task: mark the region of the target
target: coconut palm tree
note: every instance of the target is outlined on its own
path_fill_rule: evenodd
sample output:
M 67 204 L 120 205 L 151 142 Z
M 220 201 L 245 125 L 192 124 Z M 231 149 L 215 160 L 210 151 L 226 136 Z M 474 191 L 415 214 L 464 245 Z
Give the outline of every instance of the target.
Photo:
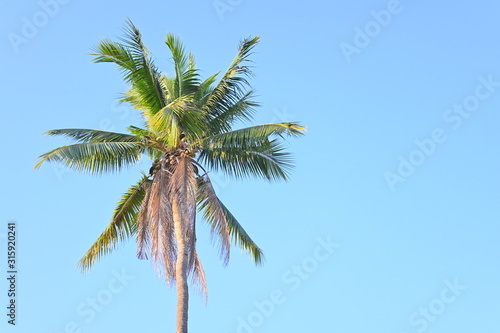
M 263 261 L 263 253 L 236 219 L 216 195 L 209 176 L 209 171 L 222 172 L 235 178 L 262 177 L 268 180 L 287 180 L 291 165 L 290 155 L 284 149 L 282 140 L 285 135 L 294 137 L 303 134 L 305 127 L 297 123 L 276 123 L 233 129 L 236 122 L 250 120 L 258 103 L 253 100 L 254 92 L 246 79 L 252 74 L 247 62 L 253 48 L 260 39 L 256 37 L 243 40 L 234 59 L 225 73 L 217 81 L 218 73 L 201 81 L 192 53 L 187 54 L 178 38 L 168 33 L 165 42 L 172 55 L 175 75 L 167 76 L 157 69 L 149 52 L 142 43 L 141 34 L 129 20 L 125 32 L 125 37 L 118 42 L 104 39 L 97 45 L 94 62 L 112 62 L 118 66 L 130 87 L 122 99 L 140 112 L 144 120 L 143 127 L 130 126 L 127 134 L 88 129 L 62 129 L 50 130 L 45 134 L 64 136 L 74 139 L 77 143 L 57 148 L 40 156 L 36 169 L 44 162 L 58 162 L 77 170 L 94 174 L 118 171 L 124 167 L 135 164 L 145 155 L 153 162 L 148 174 L 143 173 L 139 181 L 126 191 L 117 204 L 110 223 L 77 264 L 86 272 L 103 256 L 109 253 L 123 240 L 135 236 L 137 243 L 137 257 L 152 260 L 156 269 L 169 285 L 176 284 L 178 294 L 177 313 L 177 333 L 187 332 L 188 306 L 188 277 L 206 293 L 206 284 L 203 269 L 196 250 L 196 217 L 197 211 L 210 226 L 212 234 L 217 241 L 220 255 L 224 263 L 228 263 L 231 241 L 251 254 L 257 265 Z

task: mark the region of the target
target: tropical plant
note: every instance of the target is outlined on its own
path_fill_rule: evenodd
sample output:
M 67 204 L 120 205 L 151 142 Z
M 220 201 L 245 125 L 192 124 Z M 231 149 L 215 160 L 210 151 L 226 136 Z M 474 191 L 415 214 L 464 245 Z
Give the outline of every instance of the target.
M 134 236 L 137 241 L 137 256 L 141 259 L 150 259 L 169 285 L 176 284 L 178 294 L 177 313 L 177 332 L 187 332 L 188 306 L 188 276 L 206 293 L 206 283 L 203 269 L 196 250 L 196 233 L 195 226 L 197 211 L 209 225 L 224 263 L 228 263 L 231 241 L 251 254 L 257 265 L 263 261 L 263 253 L 236 219 L 216 195 L 207 170 L 224 173 L 238 179 L 253 176 L 262 177 L 270 181 L 287 179 L 292 166 L 289 152 L 285 151 L 282 140 L 285 135 L 294 137 L 304 133 L 304 126 L 292 122 L 267 124 L 237 129 L 232 129 L 237 122 L 251 120 L 257 104 L 253 99 L 254 93 L 247 79 L 251 73 L 247 58 L 260 38 L 247 38 L 241 42 L 236 56 L 227 70 L 218 81 L 218 73 L 201 81 L 192 53 L 187 54 L 178 38 L 168 33 L 165 42 L 172 55 L 175 75 L 169 76 L 159 72 L 149 52 L 144 46 L 138 29 L 129 21 L 125 30 L 125 37 L 118 42 L 107 39 L 101 41 L 96 48 L 94 63 L 111 62 L 117 65 L 130 87 L 121 100 L 130 104 L 141 113 L 145 123 L 143 127 L 130 126 L 127 134 L 88 129 L 62 129 L 50 130 L 45 134 L 64 136 L 74 139 L 77 143 L 57 148 L 40 156 L 35 168 L 46 162 L 58 162 L 74 169 L 92 174 L 115 172 L 126 166 L 136 164 L 144 155 L 151 159 L 152 165 L 147 175 L 143 173 L 141 178 L 123 194 L 115 209 L 110 223 L 77 264 L 86 272 L 103 256 L 111 252 L 122 241 Z

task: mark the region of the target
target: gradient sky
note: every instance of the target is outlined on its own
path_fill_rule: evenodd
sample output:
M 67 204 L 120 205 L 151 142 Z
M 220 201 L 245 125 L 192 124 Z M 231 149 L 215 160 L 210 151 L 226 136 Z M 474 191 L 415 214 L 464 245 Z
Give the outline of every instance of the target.
M 221 0 L 197 1 L 125 1 L 30 0 L 5 2 L 0 17 L 2 57 L 2 162 L 2 217 L 0 223 L 0 262 L 6 277 L 6 223 L 16 220 L 18 232 L 18 307 L 16 327 L 7 324 L 7 279 L 0 283 L 0 331 L 53 333 L 174 332 L 176 293 L 156 277 L 150 262 L 136 260 L 134 241 L 128 242 L 97 264 L 88 274 L 80 274 L 75 264 L 106 226 L 119 196 L 149 167 L 148 161 L 115 175 L 95 177 L 47 164 L 33 171 L 37 156 L 70 141 L 42 136 L 46 130 L 58 128 L 89 128 L 119 131 L 139 122 L 136 111 L 115 102 L 126 87 L 114 65 L 90 63 L 92 49 L 103 37 L 120 38 L 127 17 L 139 28 L 160 69 L 172 74 L 168 50 L 163 42 L 167 31 L 177 34 L 194 54 L 204 77 L 227 68 L 242 38 L 258 35 L 262 38 L 252 57 L 255 63 L 253 83 L 262 104 L 254 123 L 300 121 L 309 128 L 306 137 L 289 140 L 289 149 L 294 152 L 296 167 L 289 182 L 272 184 L 260 180 L 236 181 L 215 175 L 218 194 L 266 254 L 266 264 L 256 268 L 249 257 L 233 246 L 230 264 L 223 268 L 204 224 L 199 224 L 198 247 L 207 275 L 210 301 L 205 305 L 193 289 L 190 301 L 189 332 L 326 332 L 359 333 L 469 332 L 498 333 L 500 329 L 500 204 L 500 131 L 500 23 L 498 16 L 500 6 L 492 1 L 318 1 L 314 2 Z

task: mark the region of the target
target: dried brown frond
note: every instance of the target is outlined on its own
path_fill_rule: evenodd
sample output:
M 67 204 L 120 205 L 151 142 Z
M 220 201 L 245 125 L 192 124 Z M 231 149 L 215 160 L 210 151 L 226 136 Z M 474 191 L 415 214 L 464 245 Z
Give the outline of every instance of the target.
M 178 163 L 175 167 L 171 178 L 169 194 L 174 196 L 180 206 L 180 212 L 183 225 L 185 245 L 188 256 L 188 262 L 187 264 L 188 270 L 194 277 L 203 277 L 201 283 L 205 290 L 204 271 L 198 271 L 202 268 L 196 253 L 196 209 L 197 187 L 197 183 L 194 172 L 195 171 L 190 157 L 182 154 L 178 158 Z
M 196 251 L 195 250 L 194 257 L 194 264 L 192 272 L 192 280 L 194 284 L 198 289 L 206 302 L 208 301 L 208 290 L 207 286 L 205 273 L 198 255 Z
M 198 186 L 191 158 L 179 152 L 165 154 L 161 161 L 161 166 L 154 175 L 154 178 L 147 190 L 138 218 L 138 258 L 145 258 L 149 255 L 158 274 L 163 275 L 168 284 L 173 284 L 176 279 L 176 265 L 178 254 L 178 241 L 182 240 L 185 246 L 188 255 L 187 260 L 187 270 L 204 295 L 207 294 L 205 276 L 200 261 L 196 252 L 196 202 Z M 181 222 L 183 235 L 175 235 L 174 212 L 178 210 Z
M 148 206 L 147 204 L 151 195 L 151 184 L 147 184 L 146 193 L 142 203 L 138 214 L 137 223 L 137 257 L 142 260 L 144 259 L 148 259 L 149 248 L 150 244 L 149 240 L 148 221 L 147 217 L 148 210 Z

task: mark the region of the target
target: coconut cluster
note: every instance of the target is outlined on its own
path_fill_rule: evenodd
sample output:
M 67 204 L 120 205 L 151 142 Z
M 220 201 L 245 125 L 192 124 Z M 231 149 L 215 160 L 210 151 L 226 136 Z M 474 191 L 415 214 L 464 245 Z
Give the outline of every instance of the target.
M 184 143 L 183 147 L 172 152 L 165 152 L 162 158 L 154 161 L 149 171 L 149 177 L 150 177 L 157 173 L 163 165 L 168 171 L 172 170 L 174 166 L 178 164 L 181 157 L 187 157 L 194 158 L 198 150 L 191 150 L 184 147 L 188 144 Z M 198 168 L 193 163 L 193 167 L 196 174 L 198 174 Z M 182 136 L 181 141 L 185 142 L 185 138 Z

